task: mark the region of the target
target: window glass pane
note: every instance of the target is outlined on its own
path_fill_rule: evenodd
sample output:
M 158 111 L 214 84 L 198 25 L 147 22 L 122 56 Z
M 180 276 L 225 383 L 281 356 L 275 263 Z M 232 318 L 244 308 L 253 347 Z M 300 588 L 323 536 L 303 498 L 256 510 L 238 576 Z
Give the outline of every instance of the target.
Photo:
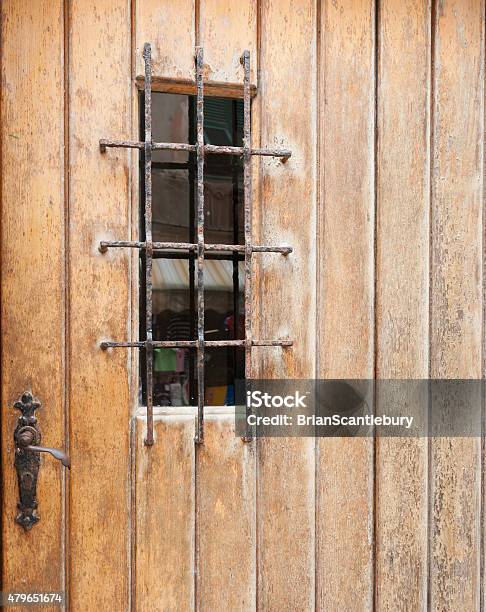
M 197 338 L 195 307 L 191 312 L 190 275 L 191 262 L 187 259 L 156 259 L 153 263 L 153 310 L 154 314 L 153 331 L 155 340 L 188 340 Z M 227 340 L 244 338 L 243 288 L 243 261 L 234 266 L 232 261 L 218 260 L 207 260 L 204 271 L 205 289 L 205 340 Z M 187 405 L 196 403 L 189 400 L 196 394 L 195 349 L 160 348 L 155 350 L 154 367 L 154 401 L 159 405 Z M 220 405 L 222 394 L 225 402 L 232 403 L 234 379 L 244 377 L 244 355 L 242 349 L 226 348 L 206 348 L 205 369 L 206 405 Z M 240 287 L 235 294 L 234 286 Z
M 189 259 L 154 259 L 153 264 L 153 334 L 155 340 L 190 340 L 193 336 L 193 330 L 191 326 L 195 323 L 191 316 L 189 285 Z M 191 391 L 190 383 L 192 357 L 189 349 L 183 348 L 155 348 L 154 353 L 154 404 L 159 405 L 190 405 Z
M 154 241 L 196 242 L 195 200 L 196 186 L 195 154 L 170 151 L 154 151 L 152 168 L 153 236 Z M 154 340 L 195 340 L 197 336 L 197 308 L 196 259 L 193 252 L 154 253 L 153 270 L 153 326 Z M 207 155 L 205 161 L 205 243 L 243 244 L 243 168 L 239 156 Z M 205 294 L 205 337 L 206 341 L 244 338 L 243 273 L 242 254 L 220 253 L 206 254 L 204 274 Z M 154 404 L 159 405 L 197 405 L 196 349 L 157 348 L 154 357 Z M 195 142 L 195 102 L 194 97 L 153 92 L 153 137 L 156 142 Z M 205 405 L 221 405 L 234 403 L 234 379 L 244 377 L 244 350 L 231 347 L 205 348 Z M 242 146 L 242 102 L 229 99 L 205 98 L 205 142 L 210 144 Z M 143 274 L 141 274 L 141 322 L 140 337 L 144 338 L 144 301 Z M 142 375 L 142 401 L 146 398 Z M 141 366 L 143 374 L 145 366 L 143 353 Z
M 152 137 L 154 142 L 189 143 L 189 96 L 174 94 L 166 94 L 153 92 L 152 97 Z M 154 162 L 188 162 L 188 153 L 181 151 L 171 151 L 157 150 L 152 152 L 152 158 Z
M 244 244 L 243 226 L 243 168 L 240 156 L 220 155 L 206 155 L 205 164 L 205 241 L 210 243 Z M 207 98 L 205 102 L 204 129 L 205 143 L 219 145 L 242 146 L 242 116 L 243 110 L 242 101 L 218 98 Z
M 153 208 L 153 241 L 190 242 L 189 216 L 190 212 L 190 193 L 188 177 L 188 171 L 183 169 L 160 169 L 155 167 L 152 172 Z

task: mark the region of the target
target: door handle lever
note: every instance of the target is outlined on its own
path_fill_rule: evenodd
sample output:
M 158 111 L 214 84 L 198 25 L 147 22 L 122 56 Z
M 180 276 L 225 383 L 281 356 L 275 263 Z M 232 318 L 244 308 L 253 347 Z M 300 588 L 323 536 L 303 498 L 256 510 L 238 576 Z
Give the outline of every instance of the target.
M 40 519 L 36 512 L 38 505 L 36 494 L 37 482 L 40 465 L 40 452 L 47 452 L 60 461 L 65 467 L 70 468 L 70 459 L 62 450 L 53 448 L 40 446 L 41 434 L 35 412 L 42 404 L 29 392 L 25 392 L 13 406 L 21 411 L 14 434 L 15 449 L 15 460 L 14 464 L 17 471 L 17 475 L 19 491 L 19 501 L 17 505 L 19 512 L 15 520 L 26 530 L 31 529 Z
M 35 442 L 40 441 L 40 433 L 37 427 L 27 425 L 19 428 L 16 432 L 15 440 L 17 444 L 17 448 L 32 452 L 46 452 L 51 454 L 54 458 L 59 460 L 65 467 L 70 468 L 70 459 L 62 450 L 49 447 L 38 446 Z
M 37 446 L 33 445 L 26 446 L 26 451 L 37 452 L 44 452 L 49 453 L 56 459 L 61 460 L 62 465 L 70 469 L 70 460 L 68 456 L 64 452 L 59 449 L 54 448 Z

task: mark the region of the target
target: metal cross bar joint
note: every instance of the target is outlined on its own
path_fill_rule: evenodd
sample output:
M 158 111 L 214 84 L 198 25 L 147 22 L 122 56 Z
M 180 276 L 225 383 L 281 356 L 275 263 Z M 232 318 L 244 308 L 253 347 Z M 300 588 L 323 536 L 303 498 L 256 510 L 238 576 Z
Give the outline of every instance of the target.
M 145 299 L 146 307 L 145 320 L 146 340 L 129 342 L 105 340 L 99 344 L 103 350 L 118 348 L 133 348 L 146 349 L 146 370 L 145 374 L 146 390 L 147 429 L 145 444 L 150 447 L 154 443 L 153 426 L 153 366 L 154 348 L 196 348 L 197 378 L 197 420 L 195 442 L 202 443 L 204 439 L 204 366 L 205 348 L 224 347 L 243 347 L 245 351 L 245 378 L 249 381 L 252 377 L 251 351 L 254 346 L 293 346 L 290 339 L 258 340 L 252 337 L 252 253 L 278 253 L 286 256 L 293 251 L 291 246 L 252 245 L 252 156 L 268 156 L 281 158 L 284 163 L 291 155 L 291 151 L 284 149 L 273 149 L 251 148 L 251 116 L 250 51 L 244 51 L 241 58 L 244 73 L 243 86 L 243 147 L 209 145 L 204 142 L 204 104 L 203 49 L 196 46 L 195 55 L 196 104 L 196 144 L 152 142 L 152 74 L 151 45 L 146 43 L 143 50 L 145 69 L 144 94 L 144 141 L 99 140 L 100 151 L 104 153 L 109 147 L 136 148 L 144 153 L 144 183 L 145 241 L 131 241 L 117 240 L 100 242 L 99 249 L 103 254 L 110 248 L 133 248 L 143 250 L 145 254 Z M 196 242 L 190 243 L 166 242 L 154 242 L 152 238 L 152 154 L 154 150 L 190 151 L 196 155 Z M 166 252 L 171 251 L 192 253 L 197 260 L 197 338 L 190 340 L 161 341 L 153 339 L 152 324 L 153 307 L 152 298 L 152 268 L 154 252 Z M 244 260 L 245 337 L 241 340 L 206 341 L 204 335 L 204 267 L 206 254 L 217 252 L 241 253 Z M 205 244 L 204 159 L 206 154 L 239 155 L 243 159 L 244 207 L 244 245 Z M 244 441 L 252 440 L 249 428 Z

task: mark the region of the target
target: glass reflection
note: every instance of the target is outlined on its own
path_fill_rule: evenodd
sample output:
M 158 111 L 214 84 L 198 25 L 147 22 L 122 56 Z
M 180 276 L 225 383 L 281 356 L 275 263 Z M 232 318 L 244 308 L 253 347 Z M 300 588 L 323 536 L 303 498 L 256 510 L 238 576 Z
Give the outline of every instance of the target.
M 153 240 L 160 241 L 195 242 L 195 192 L 196 170 L 194 153 L 154 150 L 152 167 L 153 197 Z M 196 287 L 196 262 L 194 254 L 179 252 L 156 253 L 153 265 L 153 331 L 155 340 L 195 340 L 197 336 Z M 243 270 L 242 255 L 229 253 L 206 254 L 204 275 L 205 289 L 205 340 L 243 339 L 244 335 Z M 205 161 L 205 243 L 243 244 L 243 220 L 242 163 L 237 156 L 207 155 Z M 196 405 L 197 401 L 197 379 L 195 363 L 195 349 L 179 348 L 158 348 L 154 355 L 154 404 L 166 406 Z M 193 96 L 153 93 L 153 141 L 195 143 L 195 102 Z M 244 377 L 244 354 L 240 348 L 207 348 L 205 358 L 205 404 L 210 405 L 231 405 L 234 401 L 234 379 Z M 242 146 L 242 100 L 205 98 L 205 143 Z M 142 286 L 141 297 L 142 322 L 144 306 Z

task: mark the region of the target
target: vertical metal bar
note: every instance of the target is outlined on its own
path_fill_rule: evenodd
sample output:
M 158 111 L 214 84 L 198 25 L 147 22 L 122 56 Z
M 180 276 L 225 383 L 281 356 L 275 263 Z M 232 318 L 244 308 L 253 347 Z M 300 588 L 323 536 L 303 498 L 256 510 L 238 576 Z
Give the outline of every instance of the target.
M 204 218 L 204 97 L 203 74 L 203 51 L 201 47 L 196 47 L 196 75 L 197 97 L 196 130 L 197 188 L 197 303 L 198 322 L 197 327 L 198 336 L 197 355 L 198 403 L 196 442 L 202 444 L 204 437 L 204 347 Z
M 145 238 L 146 246 L 145 253 L 146 273 L 145 277 L 146 301 L 146 393 L 147 415 L 147 432 L 145 444 L 149 446 L 154 444 L 153 429 L 153 346 L 152 315 L 153 311 L 152 298 L 152 272 L 153 250 L 152 227 L 152 123 L 151 90 L 152 69 L 151 60 L 151 44 L 145 43 L 143 54 L 145 65 L 144 104 L 145 138 L 144 147 L 144 173 L 145 195 Z
M 239 195 L 239 187 L 238 180 L 240 159 L 236 156 L 232 156 L 231 160 L 232 174 L 232 191 L 233 233 L 233 243 L 238 245 L 239 237 L 239 210 L 240 206 Z M 233 287 L 233 310 L 234 322 L 232 339 L 238 339 L 239 325 L 239 253 L 234 250 L 232 259 Z M 238 116 L 237 109 L 237 104 L 234 100 L 231 102 L 232 112 L 232 144 L 237 146 L 237 134 L 238 136 L 237 121 Z M 228 356 L 231 356 L 233 377 L 233 385 L 238 373 L 238 365 L 239 349 L 236 347 L 227 351 Z
M 244 70 L 244 109 L 243 142 L 244 186 L 244 236 L 245 250 L 244 269 L 245 325 L 245 378 L 248 382 L 252 377 L 252 362 L 251 358 L 252 338 L 252 250 L 252 178 L 251 145 L 251 107 L 250 84 L 250 51 L 244 50 L 241 60 Z M 244 440 L 251 441 L 251 430 L 247 426 L 247 433 Z
M 143 243 L 145 242 L 145 181 L 141 177 L 139 194 L 140 202 L 144 204 L 139 206 L 139 220 L 140 238 Z M 143 349 L 139 354 L 139 374 L 141 382 L 142 402 L 146 406 L 147 399 L 146 360 L 146 353 Z M 146 313 L 146 282 L 145 275 L 140 274 L 139 303 L 139 313 Z M 144 93 L 139 91 L 140 105 L 138 121 L 138 131 L 140 136 L 145 130 L 145 110 Z M 140 316 L 139 323 L 139 339 L 143 341 L 145 350 L 146 331 L 145 316 Z M 145 271 L 145 248 L 140 249 L 139 262 L 140 262 L 139 269 Z M 144 155 L 139 155 L 139 176 L 144 178 Z
M 189 243 L 195 243 L 195 173 L 194 168 L 195 162 L 194 153 L 188 152 L 188 159 L 189 191 Z M 196 314 L 195 291 L 195 258 L 188 252 L 189 280 L 189 314 L 190 318 L 189 325 L 189 339 L 192 340 L 196 339 Z M 196 384 L 196 350 L 189 349 L 188 367 L 189 373 L 189 402 L 191 406 L 197 401 Z M 196 141 L 195 131 L 195 108 L 193 96 L 189 96 L 189 109 L 188 142 L 192 144 Z

